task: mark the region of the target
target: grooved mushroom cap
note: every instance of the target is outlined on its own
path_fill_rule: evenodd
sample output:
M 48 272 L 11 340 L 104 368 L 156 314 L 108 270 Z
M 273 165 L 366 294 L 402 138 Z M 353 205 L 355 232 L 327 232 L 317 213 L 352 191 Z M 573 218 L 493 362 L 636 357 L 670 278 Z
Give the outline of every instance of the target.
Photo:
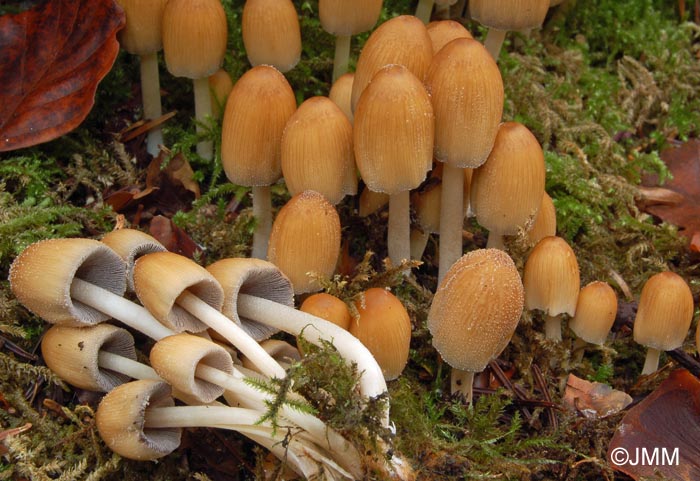
M 353 119 L 353 114 L 351 104 L 352 87 L 354 80 L 354 73 L 345 73 L 338 78 L 333 84 L 331 88 L 328 96 L 341 110 L 347 117 L 352 125 Z
M 433 54 L 435 55 L 446 45 L 453 40 L 460 38 L 474 39 L 469 31 L 460 23 L 452 20 L 431 21 L 426 27 L 427 31 L 431 39 L 431 43 L 433 48 Z
M 357 191 L 357 178 L 353 152 L 352 127 L 347 117 L 329 98 L 318 96 L 304 101 L 289 119 L 285 127 L 281 142 L 281 166 L 286 185 L 292 195 L 307 190 L 314 190 L 325 196 L 331 204 L 338 204 L 345 195 L 354 195 Z
M 391 19 L 381 25 L 372 33 L 361 51 L 357 64 L 353 85 L 351 103 L 353 111 L 357 111 L 357 105 L 362 93 L 378 71 L 384 66 L 392 64 L 404 65 L 422 83 L 426 74 L 432 58 L 432 44 L 424 23 L 413 16 L 403 15 Z
M 472 17 L 483 25 L 501 30 L 508 30 L 515 31 L 540 27 L 544 20 L 550 5 L 550 0 L 471 0 L 469 6 L 470 13 Z
M 199 402 L 206 404 L 214 401 L 224 393 L 224 388 L 197 378 L 195 372 L 199 365 L 205 365 L 225 372 L 229 374 L 233 374 L 233 361 L 226 349 L 204 338 L 185 333 L 181 333 L 163 338 L 154 345 L 149 356 L 153 369 L 175 389 L 195 398 Z
M 389 203 L 389 195 L 385 193 L 373 191 L 366 187 L 365 187 L 359 197 L 358 215 L 361 217 L 366 217 L 378 211 Z
M 435 156 L 437 160 L 461 168 L 476 168 L 485 162 L 494 144 L 502 117 L 504 94 L 502 79 L 497 65 L 486 49 L 476 40 L 465 38 L 458 38 L 450 42 L 435 55 L 428 71 L 425 83 L 431 99 L 435 114 Z
M 106 234 L 100 241 L 108 246 L 115 252 L 126 262 L 127 274 L 127 286 L 130 291 L 134 291 L 133 276 L 133 269 L 136 259 L 149 253 L 166 251 L 166 248 L 158 241 L 150 235 L 135 229 L 119 229 Z
M 99 352 L 103 351 L 111 353 L 133 360 L 137 359 L 133 338 L 127 330 L 104 323 L 88 327 L 78 327 L 52 326 L 42 337 L 41 348 L 43 357 L 48 367 L 62 379 L 74 386 L 82 389 L 99 392 L 108 392 L 117 386 L 131 380 L 128 376 L 99 367 Z
M 340 251 L 340 220 L 335 208 L 319 193 L 312 191 L 305 191 L 292 197 L 280 210 L 272 225 L 268 251 L 268 260 L 277 266 L 291 281 L 295 294 L 317 291 L 321 288 L 317 280 L 307 274 L 314 273 L 328 279 L 334 272 Z
M 372 29 L 378 20 L 382 6 L 382 0 L 354 0 L 350 2 L 346 0 L 319 0 L 319 16 L 322 27 L 327 32 L 337 36 L 352 36 Z
M 294 68 L 299 61 L 301 53 L 301 35 L 298 16 L 292 0 L 246 0 L 243 10 L 241 26 L 244 45 L 248 59 L 253 66 L 264 64 L 273 65 L 282 72 L 286 72 Z
M 118 34 L 120 44 L 125 51 L 137 55 L 146 55 L 155 53 L 162 48 L 162 18 L 164 9 L 168 0 L 152 0 L 148 1 L 138 0 L 116 0 L 126 14 L 126 25 Z
M 539 208 L 533 224 L 527 233 L 531 243 L 536 244 L 546 236 L 556 236 L 556 212 L 555 207 L 551 198 L 545 191 Z
M 176 304 L 176 299 L 186 290 L 198 297 L 215 309 L 220 310 L 223 303 L 224 296 L 223 289 L 212 275 L 205 269 L 186 257 L 170 252 L 159 252 L 146 255 L 137 260 L 134 269 L 134 277 L 135 291 L 143 306 L 150 311 L 153 316 L 166 326 L 178 332 L 186 330 L 196 332 L 207 329 L 206 325 Z
M 228 33 L 226 15 L 220 0 L 168 0 L 163 15 L 162 23 L 163 33 L 163 47 L 166 65 L 169 72 L 176 77 L 186 77 L 192 79 L 206 78 L 218 70 L 223 61 L 225 53 Z
M 154 460 L 169 454 L 179 447 L 182 429 L 176 428 L 163 428 L 149 429 L 145 427 L 147 408 L 174 407 L 170 386 L 166 382 L 151 380 L 139 380 L 123 384 L 110 391 L 102 400 L 96 413 L 96 424 L 100 435 L 108 447 L 118 454 L 126 458 L 136 460 Z
M 389 65 L 380 69 L 363 93 L 355 111 L 354 128 L 354 147 L 356 162 L 363 179 L 371 190 L 387 193 L 391 195 L 418 187 L 432 166 L 432 156 L 434 133 L 434 117 L 430 99 L 421 81 L 406 68 L 400 65 Z
M 321 318 L 326 320 L 348 331 L 351 321 L 351 315 L 346 303 L 337 297 L 326 293 L 318 293 L 307 297 L 301 305 L 299 310 Z
M 572 317 L 575 313 L 580 287 L 579 269 L 576 257 L 570 246 L 560 237 L 550 236 L 543 239 L 534 247 L 525 264 L 523 279 L 525 290 L 525 303 L 528 310 L 540 309 L 552 317 L 566 312 Z
M 240 317 L 238 313 L 237 302 L 239 294 L 245 294 L 269 300 L 290 307 L 294 307 L 294 294 L 291 282 L 274 264 L 263 260 L 252 258 L 229 258 L 217 261 L 206 268 L 216 279 L 224 289 L 224 303 L 221 311 L 228 317 L 238 324 L 252 337 L 257 341 L 264 340 L 275 334 L 278 330 L 245 317 Z
M 518 272 L 511 258 L 505 252 L 498 249 L 480 249 L 468 253 L 462 257 L 449 269 L 437 290 L 428 315 L 428 327 L 433 337 L 433 345 L 447 362 L 456 369 L 474 372 L 482 371 L 489 362 L 500 354 L 509 342 L 515 330 L 523 310 L 523 286 Z
M 228 72 L 223 69 L 219 69 L 208 78 L 209 85 L 212 95 L 211 94 L 212 113 L 213 117 L 218 119 L 222 117 L 227 98 L 230 92 L 233 88 L 233 82 Z
M 349 331 L 363 343 L 376 359 L 383 372 L 385 380 L 392 380 L 398 378 L 406 365 L 408 358 L 411 335 L 411 322 L 407 311 L 399 299 L 385 289 L 379 288 L 371 288 L 364 292 L 354 303 L 358 314 L 357 318 L 351 321 Z
M 71 298 L 70 289 L 74 278 L 78 278 L 103 288 L 121 297 L 126 289 L 126 267 L 124 261 L 107 246 L 96 240 L 72 238 L 70 239 L 52 239 L 37 242 L 28 246 L 13 262 L 10 268 L 9 279 L 12 291 L 20 303 L 36 315 L 51 323 L 77 327 L 96 324 L 109 319 L 110 317 Z
M 296 109 L 296 99 L 291 87 L 284 76 L 272 66 L 262 65 L 249 70 L 237 81 L 228 97 L 223 119 L 221 155 L 223 167 L 228 178 L 232 183 L 245 186 L 261 186 L 270 185 L 278 180 L 281 175 L 280 155 L 281 151 L 281 139 L 285 125 Z
M 617 297 L 614 291 L 606 282 L 594 281 L 582 288 L 579 294 L 575 314 L 569 322 L 569 326 L 578 337 L 589 343 L 603 345 L 613 325 L 617 312 Z
M 514 122 L 507 122 L 500 125 L 493 148 L 486 162 L 474 171 L 471 186 L 471 207 L 480 225 L 503 235 L 514 235 L 521 229 L 527 229 L 532 223 L 542 202 L 545 183 L 545 171 L 544 154 L 536 138 L 524 125 Z
M 682 345 L 688 333 L 692 319 L 694 310 L 692 294 L 687 284 L 683 278 L 673 272 L 667 271 L 656 274 L 649 278 L 643 287 L 634 324 L 633 335 L 635 341 L 642 345 L 664 351 L 676 349 Z

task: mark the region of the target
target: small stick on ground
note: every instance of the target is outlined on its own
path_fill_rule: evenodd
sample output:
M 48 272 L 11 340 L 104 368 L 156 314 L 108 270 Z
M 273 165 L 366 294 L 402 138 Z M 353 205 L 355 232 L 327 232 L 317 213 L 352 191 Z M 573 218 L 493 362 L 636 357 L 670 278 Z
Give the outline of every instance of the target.
M 546 402 L 551 403 L 552 399 L 549 393 L 546 381 L 540 369 L 536 364 L 532 364 L 531 369 L 532 374 L 535 381 L 538 387 L 542 393 L 544 397 Z M 551 427 L 555 430 L 558 428 L 558 421 L 554 409 L 550 407 L 546 410 L 549 422 Z
M 674 360 L 678 364 L 682 367 L 686 369 L 692 374 L 700 379 L 700 362 L 695 358 L 684 351 L 680 348 L 669 351 L 666 351 L 666 354 Z
M 513 392 L 516 397 L 519 401 L 529 401 L 527 394 L 520 388 L 514 385 L 506 375 L 495 360 L 490 362 L 489 361 L 489 366 L 500 383 Z M 531 420 L 532 416 L 528 408 L 523 406 L 521 409 L 523 415 L 528 422 Z

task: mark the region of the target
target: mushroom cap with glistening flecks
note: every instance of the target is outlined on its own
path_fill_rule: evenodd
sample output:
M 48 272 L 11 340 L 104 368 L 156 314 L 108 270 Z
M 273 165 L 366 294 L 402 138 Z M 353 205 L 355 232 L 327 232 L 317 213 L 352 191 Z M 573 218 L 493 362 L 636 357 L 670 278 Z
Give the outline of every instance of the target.
M 387 65 L 403 65 L 422 82 L 428 70 L 432 57 L 432 44 L 424 23 L 414 16 L 402 15 L 391 19 L 381 25 L 372 33 L 361 51 L 354 77 L 351 101 L 353 111 L 357 111 L 357 105 L 362 93 L 379 70 Z
M 354 304 L 358 314 L 357 318 L 351 320 L 349 331 L 363 343 L 375 358 L 382 370 L 385 380 L 392 380 L 398 378 L 405 366 L 408 359 L 411 335 L 411 322 L 407 311 L 399 299 L 384 288 L 371 288 L 361 294 Z
M 532 224 L 542 202 L 545 184 L 545 165 L 543 151 L 537 140 L 527 127 L 517 122 L 505 122 L 499 127 L 493 147 L 485 163 L 474 171 L 471 184 L 471 207 L 479 224 L 491 231 L 504 235 L 514 235 L 521 229 L 527 228 Z
M 550 0 L 471 0 L 469 6 L 471 16 L 480 23 L 485 26 L 502 30 L 509 30 L 514 31 L 526 29 L 536 28 L 542 25 L 550 5 Z
M 281 272 L 279 268 L 270 262 L 253 258 L 226 258 L 211 264 L 205 268 L 217 279 L 224 291 L 224 301 L 222 312 L 245 330 L 252 337 L 257 341 L 267 339 L 279 330 L 245 317 L 240 317 L 238 310 L 238 294 L 245 294 L 269 300 L 290 307 L 294 307 L 294 293 L 290 280 Z
M 136 0 L 116 0 L 126 14 L 126 25 L 118 34 L 119 41 L 122 48 L 131 54 L 140 55 L 152 54 L 162 49 L 162 18 L 164 9 L 168 0 L 152 0 L 148 1 Z
M 229 374 L 233 374 L 233 362 L 229 353 L 221 346 L 201 337 L 185 333 L 181 333 L 160 339 L 152 348 L 149 357 L 153 368 L 161 377 L 177 390 L 194 397 L 197 401 L 205 404 L 213 402 L 224 393 L 224 388 L 196 377 L 196 369 L 201 364 L 220 370 Z
M 311 274 L 329 278 L 333 275 L 340 251 L 341 234 L 339 217 L 334 207 L 319 193 L 312 191 L 305 191 L 292 197 L 280 210 L 273 223 L 268 250 L 268 260 L 277 266 L 290 280 L 294 288 L 294 293 L 298 294 L 320 290 L 320 284 Z
M 205 324 L 176 304 L 176 300 L 183 292 L 188 291 L 208 304 L 216 310 L 220 310 L 223 303 L 224 294 L 222 288 L 212 275 L 192 260 L 180 255 L 170 252 L 158 252 L 146 255 L 138 259 L 134 268 L 134 277 L 135 291 L 143 306 L 150 311 L 153 316 L 166 326 L 178 332 L 185 330 L 195 332 L 203 331 L 207 328 Z
M 362 178 L 370 189 L 392 195 L 418 187 L 425 178 L 432 165 L 432 156 L 434 133 L 434 117 L 430 99 L 422 83 L 406 68 L 400 65 L 388 65 L 379 70 L 363 93 L 355 111 L 354 125 L 353 130 L 355 159 Z
M 427 31 L 430 37 L 433 48 L 433 55 L 437 54 L 443 47 L 453 40 L 460 38 L 474 39 L 469 31 L 461 24 L 453 20 L 441 20 L 430 22 L 426 27 Z
M 162 381 L 148 380 L 139 380 L 120 385 L 108 393 L 102 400 L 96 413 L 96 424 L 101 437 L 109 448 L 125 458 L 137 460 L 154 460 L 169 454 L 180 446 L 181 428 L 163 428 L 149 429 L 145 428 L 147 409 L 174 406 L 170 385 Z
M 325 31 L 337 36 L 349 36 L 358 34 L 372 29 L 378 20 L 382 6 L 382 0 L 319 0 L 318 4 L 320 21 L 322 26 Z
M 246 186 L 267 186 L 277 181 L 281 175 L 281 140 L 286 123 L 296 109 L 296 99 L 293 91 L 286 79 L 275 67 L 262 65 L 251 69 L 238 79 L 229 95 L 223 116 L 221 154 L 223 167 L 228 179 L 235 184 Z
M 585 341 L 594 344 L 603 345 L 615 320 L 617 312 L 617 297 L 614 291 L 606 282 L 594 281 L 582 288 L 579 294 L 575 314 L 568 324 L 577 336 Z
M 70 290 L 74 277 L 93 284 L 120 296 L 126 291 L 126 264 L 112 249 L 98 241 L 89 239 L 70 238 L 72 239 L 51 239 L 37 242 L 27 247 L 13 262 L 10 268 L 9 279 L 12 291 L 20 303 L 36 315 L 51 323 L 77 327 L 96 324 L 108 320 L 109 316 L 71 298 Z
M 166 4 L 162 19 L 164 56 L 168 71 L 174 76 L 195 79 L 206 78 L 218 70 L 222 63 L 225 55 L 228 31 L 226 15 L 220 0 L 169 0 Z
M 133 360 L 137 359 L 133 336 L 127 331 L 109 324 L 103 323 L 94 326 L 82 327 L 52 326 L 42 337 L 41 345 L 42 355 L 47 366 L 62 379 L 74 386 L 82 389 L 99 392 L 108 392 L 117 386 L 131 380 L 128 376 L 106 369 L 102 369 L 99 365 L 99 352 L 104 351 Z
M 292 195 L 307 190 L 314 190 L 325 196 L 331 204 L 336 205 L 347 195 L 354 195 L 357 191 L 357 178 L 353 150 L 352 126 L 347 117 L 333 101 L 326 97 L 317 96 L 305 100 L 289 119 L 285 127 L 281 141 L 281 166 L 286 185 Z
M 534 247 L 525 264 L 523 279 L 525 290 L 525 303 L 528 310 L 540 309 L 550 316 L 555 316 L 564 313 L 574 316 L 580 287 L 580 280 L 578 263 L 574 252 L 563 238 L 551 236 L 543 239 Z
M 488 363 L 499 355 L 510 341 L 523 311 L 523 286 L 517 270 L 511 258 L 505 252 L 498 249 L 480 249 L 466 254 L 451 267 L 438 287 L 428 315 L 428 327 L 433 337 L 433 345 L 447 362 L 456 369 L 474 372 L 482 371 Z
M 247 56 L 252 66 L 267 64 L 274 66 L 282 72 L 286 72 L 294 68 L 299 61 L 302 48 L 299 20 L 295 7 L 291 0 L 247 0 L 244 5 L 241 24 L 243 41 Z
M 352 86 L 354 81 L 354 73 L 345 73 L 338 78 L 333 84 L 328 95 L 328 96 L 341 110 L 347 117 L 352 124 L 354 118 L 351 105 Z
M 670 271 L 665 271 L 657 274 L 649 278 L 643 287 L 634 324 L 633 335 L 635 342 L 645 346 L 665 351 L 681 347 L 688 333 L 692 319 L 694 308 L 692 294 L 688 285 L 682 277 Z
M 133 278 L 133 269 L 136 259 L 144 255 L 155 252 L 162 252 L 167 250 L 160 242 L 150 235 L 135 229 L 130 229 L 126 228 L 112 231 L 104 236 L 100 241 L 108 246 L 122 258 L 126 262 L 127 272 L 127 284 L 130 291 L 134 291 Z
M 476 168 L 485 162 L 494 145 L 502 115 L 504 98 L 504 90 L 501 75 L 497 65 L 486 49 L 476 40 L 465 38 L 458 38 L 445 45 L 434 57 L 427 74 L 425 82 L 426 88 L 430 94 L 435 116 L 435 142 L 434 151 L 436 159 L 458 168 Z

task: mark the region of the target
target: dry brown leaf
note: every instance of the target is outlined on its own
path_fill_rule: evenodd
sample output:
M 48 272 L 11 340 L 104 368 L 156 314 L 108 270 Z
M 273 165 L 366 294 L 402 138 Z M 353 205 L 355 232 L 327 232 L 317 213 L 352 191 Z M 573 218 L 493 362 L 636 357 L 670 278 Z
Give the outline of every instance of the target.
M 596 382 L 590 382 L 582 379 L 572 374 L 569 374 L 563 400 L 563 403 L 570 409 L 578 412 L 588 418 L 602 418 L 617 413 L 629 405 L 633 400 L 627 393 L 613 389 L 608 385 Z

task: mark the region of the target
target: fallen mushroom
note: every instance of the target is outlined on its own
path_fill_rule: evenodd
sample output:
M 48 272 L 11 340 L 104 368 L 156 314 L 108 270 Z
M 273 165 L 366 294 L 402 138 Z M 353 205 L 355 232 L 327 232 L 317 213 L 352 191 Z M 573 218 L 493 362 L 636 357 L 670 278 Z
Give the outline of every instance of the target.
M 102 237 L 101 242 L 107 245 L 125 261 L 127 270 L 127 286 L 130 292 L 134 292 L 133 275 L 133 267 L 136 260 L 141 256 L 149 253 L 166 251 L 165 247 L 153 237 L 139 230 L 126 228 L 115 230 Z

